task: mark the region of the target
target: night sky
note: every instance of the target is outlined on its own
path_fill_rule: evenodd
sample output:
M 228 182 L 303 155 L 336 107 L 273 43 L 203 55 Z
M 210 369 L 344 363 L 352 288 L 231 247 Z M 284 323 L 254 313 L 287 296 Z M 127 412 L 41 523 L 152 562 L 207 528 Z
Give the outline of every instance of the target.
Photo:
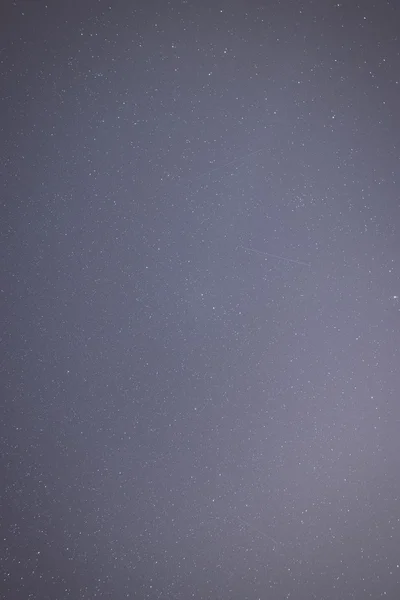
M 0 184 L 1 396 L 0 597 L 5 600 L 157 600 L 356 600 L 400 597 L 400 1 L 308 0 L 145 0 L 3 1 L 0 18 Z

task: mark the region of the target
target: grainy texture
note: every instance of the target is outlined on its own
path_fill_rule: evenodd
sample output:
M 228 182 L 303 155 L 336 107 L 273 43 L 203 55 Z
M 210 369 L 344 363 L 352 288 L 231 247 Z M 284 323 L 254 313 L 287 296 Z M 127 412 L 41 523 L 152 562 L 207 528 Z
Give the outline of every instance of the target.
M 16 1 L 3 2 L 0 30 L 1 223 L 1 521 L 0 550 L 2 599 L 47 600 L 139 599 L 144 600 L 353 600 L 400 599 L 400 276 L 399 1 L 170 1 Z

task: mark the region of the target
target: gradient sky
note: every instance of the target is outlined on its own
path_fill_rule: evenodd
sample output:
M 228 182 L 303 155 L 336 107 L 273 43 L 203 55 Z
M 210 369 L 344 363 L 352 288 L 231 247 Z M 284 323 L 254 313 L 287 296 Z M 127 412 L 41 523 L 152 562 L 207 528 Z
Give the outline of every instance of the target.
M 1 429 L 0 554 L 2 598 L 6 600 L 125 600 L 353 600 L 400 599 L 400 4 L 396 1 L 264 0 L 13 1 L 3 1 L 0 31 L 1 225 Z

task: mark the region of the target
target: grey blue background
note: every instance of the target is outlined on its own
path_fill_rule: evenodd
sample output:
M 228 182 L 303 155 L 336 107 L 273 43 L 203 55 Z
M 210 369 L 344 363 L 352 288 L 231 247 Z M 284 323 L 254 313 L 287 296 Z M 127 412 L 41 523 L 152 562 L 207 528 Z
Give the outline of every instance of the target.
M 3 2 L 0 31 L 1 223 L 1 518 L 0 555 L 2 599 L 276 600 L 398 599 L 400 595 L 400 242 L 399 155 L 400 57 L 398 1 L 275 1 L 17 1 Z

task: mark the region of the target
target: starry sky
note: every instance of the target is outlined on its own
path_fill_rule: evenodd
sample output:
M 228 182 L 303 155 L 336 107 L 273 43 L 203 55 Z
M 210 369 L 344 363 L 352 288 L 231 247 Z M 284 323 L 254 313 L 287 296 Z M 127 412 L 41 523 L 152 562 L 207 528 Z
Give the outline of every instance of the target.
M 94 1 L 8 0 L 2 4 L 0 61 L 1 197 L 1 491 L 0 559 L 2 599 L 51 600 L 135 599 L 146 600 L 355 600 L 400 598 L 400 161 L 400 4 L 395 0 L 338 2 L 329 0 L 138 0 Z

